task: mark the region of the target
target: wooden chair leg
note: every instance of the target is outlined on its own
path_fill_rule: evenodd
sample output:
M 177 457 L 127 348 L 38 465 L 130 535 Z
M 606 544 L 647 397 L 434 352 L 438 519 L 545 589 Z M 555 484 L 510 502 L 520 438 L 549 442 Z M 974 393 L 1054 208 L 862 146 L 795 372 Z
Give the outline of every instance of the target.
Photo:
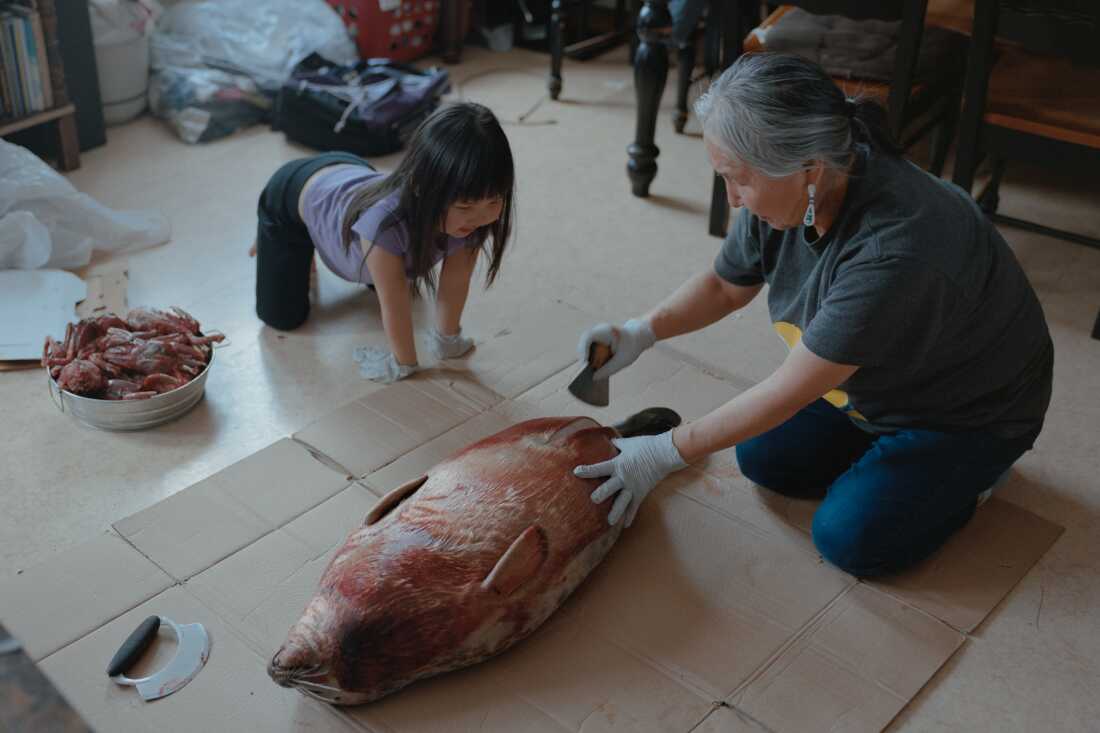
M 974 0 L 974 22 L 968 57 L 966 77 L 964 83 L 964 104 L 961 115 L 958 146 L 953 175 L 954 182 L 969 193 L 972 187 L 974 174 L 981 156 L 981 129 L 988 89 L 988 80 L 992 66 L 997 10 L 997 0 Z
M 938 178 L 942 176 L 948 154 L 957 132 L 962 102 L 962 90 L 960 86 L 956 91 L 948 95 L 946 103 L 948 107 L 945 111 L 934 133 L 932 143 L 932 158 L 929 171 Z
M 551 64 L 550 75 L 548 81 L 548 89 L 551 99 L 555 100 L 559 98 L 562 87 L 562 78 L 561 73 L 563 49 L 563 29 L 562 0 L 551 0 L 551 10 L 548 20 L 548 38 L 550 50 Z
M 1091 334 L 1091 338 L 1100 340 L 1100 312 L 1098 312 L 1097 317 L 1092 330 Z
M 687 103 L 696 54 L 696 47 L 693 40 L 689 40 L 686 45 L 678 49 L 678 69 L 676 110 L 673 115 L 673 125 L 676 133 L 683 133 L 688 117 Z
M 1006 167 L 1006 161 L 1003 157 L 993 158 L 992 163 L 993 167 L 991 179 L 987 186 L 979 196 L 977 202 L 984 213 L 988 215 L 995 214 L 999 205 L 999 189 Z
M 62 171 L 70 171 L 80 168 L 80 152 L 78 132 L 75 119 L 75 114 L 70 113 L 58 119 L 56 123 L 58 138 L 58 168 Z

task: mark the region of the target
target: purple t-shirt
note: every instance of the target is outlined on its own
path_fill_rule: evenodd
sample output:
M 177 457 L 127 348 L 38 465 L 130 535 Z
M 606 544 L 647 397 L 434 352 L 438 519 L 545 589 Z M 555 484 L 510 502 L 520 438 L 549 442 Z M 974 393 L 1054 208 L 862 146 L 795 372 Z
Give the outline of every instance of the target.
M 400 191 L 393 192 L 363 212 L 351 227 L 357 236 L 346 249 L 341 238 L 341 230 L 345 214 L 352 199 L 361 187 L 387 174 L 374 171 L 366 167 L 349 164 L 337 164 L 323 169 L 317 174 L 305 192 L 301 208 L 303 219 L 315 247 L 324 264 L 334 273 L 349 281 L 371 284 L 372 280 L 366 264 L 362 245 L 364 241 L 404 258 L 406 274 L 411 280 L 413 262 L 409 247 L 410 237 L 405 221 L 397 220 L 380 232 L 380 228 L 396 209 L 400 198 Z M 436 249 L 432 263 L 437 263 L 452 252 L 476 242 L 476 233 L 464 238 L 447 237 L 445 249 Z

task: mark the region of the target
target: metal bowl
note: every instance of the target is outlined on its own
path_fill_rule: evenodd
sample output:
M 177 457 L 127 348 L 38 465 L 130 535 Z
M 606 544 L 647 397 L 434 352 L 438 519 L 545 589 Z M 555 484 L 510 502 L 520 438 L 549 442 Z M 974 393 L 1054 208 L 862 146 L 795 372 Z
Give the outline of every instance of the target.
M 211 348 L 210 358 L 202 372 L 184 385 L 168 392 L 144 399 L 130 400 L 107 400 L 81 396 L 62 389 L 46 368 L 50 396 L 60 411 L 68 413 L 85 424 L 101 429 L 122 431 L 139 430 L 166 423 L 183 415 L 191 409 L 202 399 L 206 380 L 214 362 L 216 348 Z

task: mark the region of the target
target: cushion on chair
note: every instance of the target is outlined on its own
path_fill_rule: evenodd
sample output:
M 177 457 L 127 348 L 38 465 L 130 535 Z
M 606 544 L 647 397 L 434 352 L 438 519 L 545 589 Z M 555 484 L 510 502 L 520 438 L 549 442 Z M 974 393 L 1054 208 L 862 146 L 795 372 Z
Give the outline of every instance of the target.
M 882 82 L 888 84 L 893 76 L 901 21 L 854 20 L 838 15 L 817 15 L 789 6 L 782 6 L 749 35 L 756 45 L 766 50 L 794 53 L 817 62 L 834 78 Z M 958 73 L 963 67 L 967 42 L 961 34 L 943 28 L 927 27 L 923 33 L 919 50 L 915 81 L 933 82 L 948 74 Z

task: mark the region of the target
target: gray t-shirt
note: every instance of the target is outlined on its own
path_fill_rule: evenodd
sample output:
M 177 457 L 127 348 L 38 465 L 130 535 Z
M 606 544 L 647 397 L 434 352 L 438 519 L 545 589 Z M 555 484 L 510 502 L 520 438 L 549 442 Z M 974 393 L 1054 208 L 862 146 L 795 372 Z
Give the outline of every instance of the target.
M 1019 436 L 1040 428 L 1051 396 L 1053 346 L 1039 301 L 1012 251 L 965 192 L 901 159 L 863 149 L 858 157 L 839 216 L 823 237 L 804 227 L 780 232 L 743 209 L 714 263 L 717 274 L 731 283 L 748 286 L 768 282 L 768 307 L 773 325 L 790 348 L 801 340 L 811 352 L 827 360 L 861 367 L 851 378 L 824 397 L 861 427 L 876 433 L 915 427 L 943 431 L 985 429 L 1004 437 Z

